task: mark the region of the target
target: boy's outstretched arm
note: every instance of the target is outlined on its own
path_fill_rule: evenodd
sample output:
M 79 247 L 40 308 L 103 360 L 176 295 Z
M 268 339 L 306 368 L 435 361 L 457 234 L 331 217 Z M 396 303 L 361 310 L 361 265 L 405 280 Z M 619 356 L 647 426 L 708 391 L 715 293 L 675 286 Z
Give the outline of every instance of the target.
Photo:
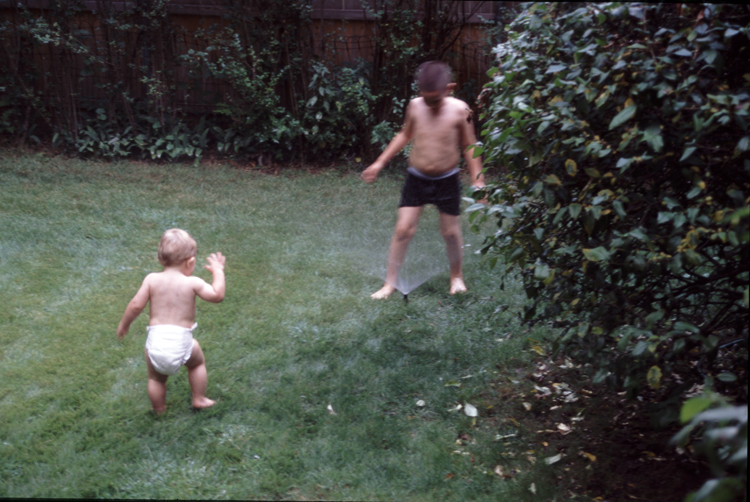
M 122 319 L 119 324 L 117 330 L 117 337 L 120 339 L 124 338 L 127 334 L 131 324 L 141 313 L 147 304 L 150 298 L 150 290 L 147 276 L 144 280 L 139 290 L 129 303 L 126 309 Z
M 387 165 L 390 160 L 408 144 L 412 137 L 413 133 L 413 125 L 410 112 L 411 104 L 407 107 L 404 126 L 401 131 L 395 135 L 386 148 L 376 160 L 366 169 L 362 173 L 360 177 L 365 182 L 370 183 L 374 181 L 381 170 Z
M 224 299 L 225 293 L 225 280 L 224 269 L 226 258 L 219 252 L 210 255 L 206 260 L 210 263 L 204 267 L 212 273 L 213 279 L 211 286 L 201 279 L 197 278 L 200 282 L 195 291 L 197 296 L 206 301 L 213 303 L 219 303 Z

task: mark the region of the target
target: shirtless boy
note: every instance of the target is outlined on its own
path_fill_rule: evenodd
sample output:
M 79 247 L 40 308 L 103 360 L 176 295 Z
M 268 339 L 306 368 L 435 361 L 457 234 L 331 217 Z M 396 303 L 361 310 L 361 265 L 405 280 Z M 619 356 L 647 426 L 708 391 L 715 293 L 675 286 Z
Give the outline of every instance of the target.
M 150 301 L 150 317 L 145 352 L 148 374 L 148 394 L 155 412 L 159 414 L 165 412 L 166 382 L 169 375 L 176 375 L 182 364 L 188 368 L 188 378 L 192 393 L 192 406 L 197 409 L 213 406 L 216 402 L 206 397 L 207 377 L 204 355 L 199 344 L 191 335 L 195 327 L 196 295 L 206 301 L 219 304 L 225 297 L 224 256 L 220 253 L 213 253 L 207 258 L 208 264 L 204 267 L 212 273 L 213 279 L 211 286 L 199 277 L 192 276 L 196 266 L 197 244 L 185 230 L 171 229 L 165 232 L 160 241 L 158 249 L 158 259 L 164 267 L 164 271 L 147 275 L 138 291 L 128 305 L 117 329 L 117 337 L 122 340 L 127 334 L 130 326 Z
M 413 147 L 409 156 L 410 167 L 403 187 L 396 225 L 390 246 L 385 285 L 370 297 L 377 299 L 386 298 L 395 291 L 398 275 L 409 244 L 416 231 L 424 205 L 434 203 L 439 209 L 441 233 L 445 241 L 450 268 L 450 295 L 467 291 L 462 276 L 463 242 L 459 217 L 461 197 L 458 164 L 462 150 L 471 178 L 472 187 L 479 188 L 485 186 L 481 158 L 474 158 L 472 149 L 467 148 L 477 143 L 470 110 L 466 103 L 448 95 L 456 87 L 451 81 L 450 69 L 444 62 L 432 61 L 420 65 L 416 78 L 421 96 L 411 101 L 406 109 L 404 125 L 375 162 L 362 172 L 361 177 L 367 183 L 372 183 L 388 162 L 413 139 Z

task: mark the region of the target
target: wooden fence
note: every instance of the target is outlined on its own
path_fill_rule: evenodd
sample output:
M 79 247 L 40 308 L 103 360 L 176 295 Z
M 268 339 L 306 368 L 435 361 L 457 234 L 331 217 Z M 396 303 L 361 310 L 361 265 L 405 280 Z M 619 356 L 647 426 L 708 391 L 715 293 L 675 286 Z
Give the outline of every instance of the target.
M 128 89 L 130 99 L 138 100 L 146 98 L 149 73 L 167 70 L 156 65 L 157 55 L 144 48 L 138 39 L 138 33 L 129 33 L 125 41 L 129 61 L 122 61 L 107 77 L 90 69 L 90 58 L 85 54 L 65 54 L 52 44 L 37 45 L 25 52 L 18 47 L 19 39 L 7 30 L 0 34 L 0 52 L 6 53 L 0 59 L 4 66 L 3 72 L 18 72 L 22 66 L 37 65 L 39 78 L 32 84 L 40 94 L 57 93 L 59 102 L 65 101 L 64 93 L 76 96 L 77 103 L 101 101 L 113 71 L 124 88 Z M 167 22 L 170 29 L 158 35 L 155 47 L 169 56 L 160 58 L 174 65 L 169 69 L 174 83 L 168 97 L 171 106 L 194 112 L 211 111 L 228 91 L 226 83 L 204 75 L 198 83 L 188 75 L 188 69 L 179 63 L 179 57 L 191 50 L 204 50 L 207 42 L 196 35 L 210 26 L 228 26 L 226 0 L 183 0 L 167 2 Z M 383 0 L 310 0 L 310 57 L 336 64 L 350 63 L 360 59 L 371 61 L 375 52 L 378 24 L 373 12 Z M 466 23 L 444 58 L 453 68 L 459 85 L 477 89 L 487 80 L 486 73 L 493 61 L 486 39 L 488 26 L 496 20 L 498 9 L 504 2 L 467 1 L 461 3 L 458 13 Z M 93 57 L 107 60 L 106 47 L 109 42 L 104 19 L 113 13 L 138 9 L 144 0 L 126 1 L 94 0 L 80 2 L 70 32 L 77 33 L 79 39 Z M 0 0 L 0 21 L 20 22 L 17 0 Z M 25 0 L 27 11 L 39 16 L 51 8 L 51 0 Z M 439 8 L 445 3 L 438 0 L 422 0 L 421 8 Z M 60 68 L 60 58 L 64 58 L 64 72 Z M 111 67 L 115 60 L 108 60 Z

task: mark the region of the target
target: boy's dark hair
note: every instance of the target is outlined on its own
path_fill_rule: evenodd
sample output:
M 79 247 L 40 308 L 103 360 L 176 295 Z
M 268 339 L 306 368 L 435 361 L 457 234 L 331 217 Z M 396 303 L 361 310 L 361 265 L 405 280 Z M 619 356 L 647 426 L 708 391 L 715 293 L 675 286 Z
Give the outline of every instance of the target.
M 416 73 L 416 81 L 420 91 L 431 92 L 444 90 L 451 81 L 451 69 L 447 64 L 440 61 L 428 61 L 419 66 Z

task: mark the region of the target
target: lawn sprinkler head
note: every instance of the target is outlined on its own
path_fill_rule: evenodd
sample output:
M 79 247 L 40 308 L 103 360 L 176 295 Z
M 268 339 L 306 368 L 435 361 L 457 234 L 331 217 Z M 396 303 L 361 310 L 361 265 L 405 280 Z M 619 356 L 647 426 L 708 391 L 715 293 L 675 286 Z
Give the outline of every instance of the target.
M 404 294 L 403 295 L 405 304 L 408 304 L 408 294 L 406 293 Z

